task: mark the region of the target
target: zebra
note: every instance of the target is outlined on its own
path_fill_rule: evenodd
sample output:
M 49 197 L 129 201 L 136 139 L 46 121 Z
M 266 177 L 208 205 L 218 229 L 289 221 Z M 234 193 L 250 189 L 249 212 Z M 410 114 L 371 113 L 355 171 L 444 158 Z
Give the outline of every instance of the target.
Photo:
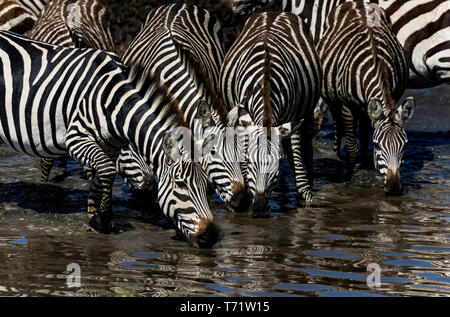
M 17 0 L 27 11 L 34 15 L 35 18 L 38 19 L 46 4 L 50 2 L 52 0 Z
M 38 20 L 30 33 L 30 37 L 45 42 L 61 46 L 84 48 L 92 48 L 104 50 L 115 51 L 109 27 L 109 16 L 104 6 L 97 0 L 54 0 L 45 6 Z
M 108 18 L 105 7 L 96 0 L 53 0 L 43 8 L 42 13 L 34 26 L 30 32 L 29 36 L 36 40 L 56 45 L 70 47 L 87 47 L 111 51 L 115 51 L 110 32 Z M 41 158 L 41 181 L 48 182 L 50 173 L 54 163 L 54 158 Z M 67 155 L 62 158 L 61 164 L 65 169 L 67 161 Z
M 346 138 L 347 161 L 350 174 L 356 162 L 358 150 L 356 142 L 356 125 L 359 119 L 359 133 L 362 153 L 367 153 L 371 124 L 374 128 L 373 137 L 375 167 L 384 178 L 384 189 L 386 194 L 399 195 L 403 190 L 400 177 L 400 168 L 403 153 L 408 140 L 402 124 L 413 115 L 415 100 L 408 97 L 396 111 L 395 104 L 402 96 L 406 88 L 408 77 L 408 66 L 402 47 L 392 31 L 389 19 L 381 8 L 376 18 L 377 24 L 372 26 L 372 5 L 361 2 L 347 2 L 332 10 L 327 19 L 326 31 L 317 45 L 323 68 L 324 76 L 321 96 L 332 112 L 336 132 L 335 151 L 339 152 L 341 139 L 344 133 Z
M 190 158 L 189 149 L 182 143 L 177 133 L 178 129 L 188 130 L 187 125 L 178 109 L 177 100 L 156 75 L 141 76 L 142 68 L 138 66 L 127 69 L 115 54 L 107 51 L 61 47 L 41 42 L 3 30 L 0 34 L 0 137 L 3 143 L 22 153 L 39 157 L 58 157 L 67 153 L 78 162 L 92 169 L 93 174 L 88 200 L 88 228 L 102 232 L 113 232 L 117 230 L 112 221 L 112 186 L 116 175 L 115 160 L 122 147 L 130 146 L 149 163 L 153 164 L 158 180 L 158 201 L 163 213 L 172 220 L 191 246 L 200 247 L 210 246 L 217 241 L 217 230 L 206 197 L 207 177 L 200 165 Z
M 0 2 L 0 30 L 11 31 L 17 33 L 24 34 L 32 28 L 35 23 L 36 19 L 34 15 L 32 14 L 18 2 L 14 0 L 5 0 Z
M 123 56 L 124 63 L 129 66 L 139 64 L 144 66 L 146 72 L 160 74 L 161 79 L 169 88 L 172 94 L 180 100 L 179 105 L 185 119 L 195 136 L 199 135 L 209 141 L 208 145 L 211 150 L 202 155 L 200 161 L 218 195 L 225 203 L 228 210 L 233 211 L 240 211 L 246 209 L 246 193 L 244 180 L 239 165 L 239 148 L 233 135 L 228 132 L 229 122 L 233 120 L 216 92 L 217 90 L 219 73 L 224 53 L 222 46 L 221 28 L 220 23 L 205 10 L 193 5 L 178 4 L 163 5 L 149 13 L 141 30 L 131 43 Z
M 384 10 L 392 23 L 392 30 L 403 47 L 408 64 L 409 72 L 408 88 L 426 88 L 446 83 L 450 81 L 450 27 L 450 2 L 446 0 L 416 0 L 412 1 L 396 0 L 364 0 L 364 2 L 378 5 Z M 233 0 L 231 5 L 235 13 L 244 15 L 265 7 L 270 4 L 283 11 L 292 12 L 302 17 L 308 25 L 316 44 L 320 41 L 326 29 L 326 19 L 331 10 L 335 7 L 349 0 Z
M 315 49 L 306 26 L 299 17 L 291 13 L 264 12 L 251 16 L 246 22 L 242 31 L 225 57 L 220 74 L 220 91 L 228 108 L 239 108 L 239 125 L 248 129 L 248 137 L 245 143 L 248 164 L 243 164 L 243 169 L 247 169 L 246 174 L 250 195 L 253 199 L 252 211 L 255 216 L 267 216 L 270 212 L 268 198 L 278 177 L 278 162 L 280 158 L 280 147 L 276 141 L 268 140 L 265 144 L 257 141 L 264 137 L 267 128 L 267 137 L 271 136 L 271 129 L 277 127 L 274 134 L 286 139 L 291 136 L 292 153 L 288 153 L 294 170 L 298 192 L 309 203 L 312 197 L 309 179 L 312 175 L 312 139 L 313 109 L 320 96 L 322 73 L 319 57 Z

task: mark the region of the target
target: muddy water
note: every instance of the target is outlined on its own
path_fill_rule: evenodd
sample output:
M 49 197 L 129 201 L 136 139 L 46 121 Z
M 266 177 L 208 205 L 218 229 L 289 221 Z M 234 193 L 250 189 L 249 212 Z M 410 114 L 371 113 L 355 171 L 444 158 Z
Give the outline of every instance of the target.
M 327 121 L 316 142 L 315 165 L 315 195 L 317 199 L 313 206 L 307 208 L 296 202 L 295 187 L 285 164 L 280 182 L 273 196 L 273 213 L 270 219 L 251 219 L 249 214 L 229 214 L 215 197 L 211 197 L 211 207 L 221 231 L 221 240 L 211 250 L 190 249 L 185 242 L 174 239 L 175 232 L 170 223 L 149 205 L 137 203 L 121 180 L 117 178 L 114 191 L 114 221 L 126 226 L 127 231 L 117 235 L 104 235 L 85 232 L 83 228 L 87 190 L 81 168 L 74 162 L 69 163 L 70 175 L 63 181 L 44 185 L 39 183 L 39 163 L 36 159 L 17 154 L 3 145 L 0 149 L 0 295 L 15 296 L 328 296 L 450 296 L 450 115 L 448 109 L 449 92 L 448 85 L 412 93 L 417 99 L 417 111 L 407 126 L 410 141 L 405 155 L 402 176 L 406 189 L 405 196 L 384 198 L 381 180 L 375 171 L 360 167 L 350 182 L 343 177 L 344 166 L 335 160 L 331 150 L 332 134 Z M 68 288 L 66 266 L 75 262 L 81 269 L 81 287 Z M 369 289 L 367 266 L 372 263 L 377 264 L 381 272 L 381 285 Z

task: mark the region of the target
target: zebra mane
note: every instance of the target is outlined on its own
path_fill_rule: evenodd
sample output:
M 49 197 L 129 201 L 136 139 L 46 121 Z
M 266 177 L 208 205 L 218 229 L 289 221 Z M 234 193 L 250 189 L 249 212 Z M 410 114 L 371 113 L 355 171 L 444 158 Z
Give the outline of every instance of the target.
M 270 49 L 268 44 L 269 40 L 270 31 L 270 27 L 274 19 L 274 13 L 268 12 L 266 14 L 268 20 L 264 37 L 263 50 L 265 54 L 263 68 L 263 85 L 262 89 L 263 93 L 264 112 L 263 119 L 263 126 L 267 128 L 269 138 L 271 133 L 271 129 L 274 123 L 273 119 L 271 103 L 270 97 L 271 89 L 270 80 L 271 82 L 271 54 Z
M 375 65 L 376 72 L 375 76 L 380 79 L 379 83 L 381 84 L 382 94 L 384 100 L 386 105 L 384 112 L 385 116 L 391 118 L 394 116 L 395 110 L 395 103 L 391 95 L 390 88 L 390 84 L 388 79 L 387 68 L 388 68 L 382 54 L 379 53 L 377 46 L 377 41 L 376 37 L 374 33 L 375 32 L 373 27 L 368 27 L 368 29 L 372 50 L 372 54 Z M 364 17 L 364 21 L 368 21 L 367 12 L 366 10 L 362 10 Z
M 168 113 L 174 115 L 174 119 L 180 126 L 190 128 L 184 118 L 184 116 L 180 109 L 178 101 L 176 99 L 170 91 L 165 83 L 161 81 L 160 77 L 152 72 L 146 70 L 142 64 L 138 63 L 129 67 L 128 74 L 129 78 L 135 86 L 141 96 L 148 98 L 150 94 L 161 96 L 161 103 L 167 107 L 168 107 Z
M 228 120 L 228 111 L 223 102 L 216 91 L 213 86 L 212 81 L 209 77 L 205 72 L 203 68 L 202 63 L 191 51 L 191 50 L 175 39 L 173 42 L 175 46 L 179 48 L 181 52 L 185 55 L 188 65 L 192 68 L 194 73 L 199 77 L 201 82 L 203 83 L 205 92 L 212 102 L 212 107 L 218 114 L 220 122 L 223 126 L 227 126 Z
M 390 89 L 390 85 L 387 74 L 387 66 L 385 62 L 382 58 L 379 58 L 379 70 L 381 73 L 381 80 L 383 96 L 385 102 L 387 107 L 386 112 L 387 110 L 387 116 L 392 119 L 394 117 L 395 111 L 395 102 L 392 98 Z

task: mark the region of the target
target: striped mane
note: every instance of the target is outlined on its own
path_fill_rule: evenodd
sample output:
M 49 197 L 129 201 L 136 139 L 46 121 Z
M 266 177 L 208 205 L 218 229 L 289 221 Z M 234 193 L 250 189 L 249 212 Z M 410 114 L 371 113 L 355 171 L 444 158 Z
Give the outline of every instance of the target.
M 263 84 L 262 88 L 263 94 L 264 111 L 263 118 L 263 126 L 267 128 L 269 138 L 271 134 L 271 129 L 274 123 L 272 111 L 270 95 L 271 93 L 271 87 L 270 83 L 271 79 L 271 53 L 269 45 L 270 28 L 276 16 L 276 13 L 268 12 L 266 14 L 267 19 L 266 24 L 266 28 L 263 41 L 263 51 L 265 55 L 264 59 L 263 70 Z
M 193 71 L 199 78 L 204 87 L 207 96 L 212 102 L 211 107 L 218 113 L 220 122 L 223 126 L 227 126 L 228 122 L 228 117 L 227 119 L 228 112 L 222 100 L 214 88 L 211 80 L 205 72 L 201 61 L 192 53 L 190 49 L 178 41 L 174 40 L 173 43 L 187 59 L 187 63 Z
M 138 63 L 131 66 L 128 71 L 128 76 L 135 86 L 139 91 L 139 94 L 143 97 L 150 92 L 157 95 L 161 96 L 161 103 L 165 105 L 169 108 L 169 113 L 174 114 L 175 120 L 180 126 L 188 128 L 189 127 L 187 123 L 184 118 L 184 116 L 179 107 L 179 103 L 178 102 L 173 95 L 169 90 L 166 84 L 163 83 L 157 75 L 152 72 L 148 72 L 142 64 Z
M 387 66 L 381 54 L 379 54 L 377 46 L 378 45 L 376 37 L 374 33 L 373 26 L 368 28 L 369 33 L 372 51 L 373 60 L 375 64 L 375 76 L 380 79 L 379 82 L 381 84 L 384 103 L 386 106 L 383 112 L 386 117 L 393 118 L 395 111 L 395 102 L 392 98 L 390 90 L 390 85 L 387 74 Z M 362 10 L 364 13 L 364 23 L 368 22 L 367 10 Z M 363 3 L 359 5 L 364 5 Z

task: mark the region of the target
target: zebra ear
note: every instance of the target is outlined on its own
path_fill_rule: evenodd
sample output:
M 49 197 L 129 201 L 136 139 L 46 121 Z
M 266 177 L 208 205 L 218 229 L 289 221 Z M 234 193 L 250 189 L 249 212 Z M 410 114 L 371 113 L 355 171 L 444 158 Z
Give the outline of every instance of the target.
M 227 118 L 228 122 L 228 126 L 233 127 L 237 124 L 239 117 L 239 107 L 235 107 L 228 113 Z
M 254 123 L 248 111 L 247 110 L 243 105 L 239 105 L 238 107 L 238 111 L 239 125 L 245 127 L 254 126 Z
M 169 158 L 173 161 L 177 161 L 181 156 L 181 155 L 179 151 L 179 143 L 180 143 L 176 135 L 169 131 L 167 132 L 166 132 L 163 138 L 163 148 L 164 152 L 168 158 Z
M 415 107 L 415 99 L 412 97 L 408 97 L 410 98 L 405 99 L 401 106 L 400 105 L 396 111 L 396 114 L 397 118 L 403 122 L 407 121 L 413 115 Z
M 367 112 L 372 122 L 375 122 L 380 119 L 383 113 L 383 109 L 382 104 L 380 100 L 376 98 L 371 98 L 369 101 L 367 108 Z
M 202 101 L 201 102 L 198 108 L 196 118 L 201 120 L 202 122 L 202 127 L 205 128 L 209 127 L 211 123 L 212 115 L 211 108 L 206 102 Z
M 277 130 L 281 140 L 289 137 L 300 129 L 304 121 L 304 119 L 301 119 L 301 120 L 294 122 L 287 123 L 280 126 L 275 129 Z

